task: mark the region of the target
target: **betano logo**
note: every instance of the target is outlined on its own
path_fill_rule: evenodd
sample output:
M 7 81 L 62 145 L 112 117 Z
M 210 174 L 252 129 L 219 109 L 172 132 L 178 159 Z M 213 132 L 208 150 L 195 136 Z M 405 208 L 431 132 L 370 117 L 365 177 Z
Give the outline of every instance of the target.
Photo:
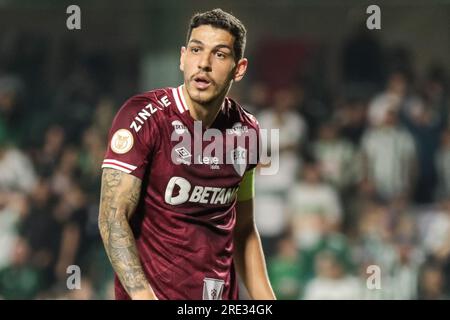
M 191 183 L 186 178 L 174 176 L 170 179 L 167 185 L 165 193 L 165 203 L 172 205 L 179 205 L 188 202 L 206 204 L 217 204 L 222 205 L 231 203 L 235 198 L 235 196 L 240 186 L 228 188 L 200 186 L 196 186 L 192 189 Z

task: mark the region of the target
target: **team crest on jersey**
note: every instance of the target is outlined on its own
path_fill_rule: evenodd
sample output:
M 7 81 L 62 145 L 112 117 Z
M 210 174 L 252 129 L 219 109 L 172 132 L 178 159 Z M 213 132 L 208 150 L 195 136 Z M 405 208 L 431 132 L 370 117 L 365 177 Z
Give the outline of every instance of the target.
M 247 165 L 247 151 L 244 147 L 239 146 L 238 147 L 232 150 L 230 155 L 231 159 L 231 163 L 232 163 L 235 170 L 238 174 L 242 176 L 245 172 Z
M 222 300 L 224 281 L 222 280 L 210 278 L 204 278 L 203 295 L 203 300 Z
M 129 130 L 125 129 L 121 129 L 117 131 L 116 131 L 113 136 L 111 140 L 111 147 L 112 151 L 118 154 L 123 154 L 128 152 L 133 146 L 134 141 L 133 136 Z

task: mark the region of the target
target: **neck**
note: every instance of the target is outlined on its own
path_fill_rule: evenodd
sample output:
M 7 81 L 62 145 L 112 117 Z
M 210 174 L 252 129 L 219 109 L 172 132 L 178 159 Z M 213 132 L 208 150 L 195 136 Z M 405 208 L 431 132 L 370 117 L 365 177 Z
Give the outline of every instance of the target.
M 207 104 L 201 104 L 196 102 L 191 99 L 184 85 L 182 89 L 187 105 L 188 103 L 189 112 L 193 119 L 197 121 L 201 121 L 204 127 L 208 128 L 211 126 L 220 110 L 225 98 L 226 92 Z

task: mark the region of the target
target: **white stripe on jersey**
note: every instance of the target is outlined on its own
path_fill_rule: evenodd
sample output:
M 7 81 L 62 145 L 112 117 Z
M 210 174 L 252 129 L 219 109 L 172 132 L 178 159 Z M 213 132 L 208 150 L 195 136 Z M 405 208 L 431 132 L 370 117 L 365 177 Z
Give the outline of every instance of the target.
M 113 159 L 104 159 L 103 164 L 108 163 L 114 164 L 125 167 L 126 168 L 132 170 L 134 170 L 138 167 L 133 165 L 132 165 Z
M 178 90 L 182 104 L 185 110 L 188 111 L 187 103 L 186 103 L 182 89 L 183 85 L 180 85 L 178 88 Z
M 172 94 L 175 100 L 176 104 L 177 107 L 180 113 L 183 113 L 184 111 L 183 107 L 178 97 L 177 90 L 178 89 L 173 88 L 172 90 Z
M 102 168 L 109 168 L 116 169 L 120 171 L 122 171 L 126 173 L 131 173 L 131 170 L 126 169 L 122 167 L 112 164 L 104 163 L 102 166 Z

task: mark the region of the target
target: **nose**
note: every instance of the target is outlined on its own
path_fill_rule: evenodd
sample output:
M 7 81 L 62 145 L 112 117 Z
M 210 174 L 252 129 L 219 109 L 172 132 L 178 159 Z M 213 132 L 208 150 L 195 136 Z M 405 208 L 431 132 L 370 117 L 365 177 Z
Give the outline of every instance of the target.
M 211 64 L 210 55 L 208 52 L 204 52 L 201 56 L 198 63 L 198 68 L 203 71 L 207 72 L 211 71 Z

